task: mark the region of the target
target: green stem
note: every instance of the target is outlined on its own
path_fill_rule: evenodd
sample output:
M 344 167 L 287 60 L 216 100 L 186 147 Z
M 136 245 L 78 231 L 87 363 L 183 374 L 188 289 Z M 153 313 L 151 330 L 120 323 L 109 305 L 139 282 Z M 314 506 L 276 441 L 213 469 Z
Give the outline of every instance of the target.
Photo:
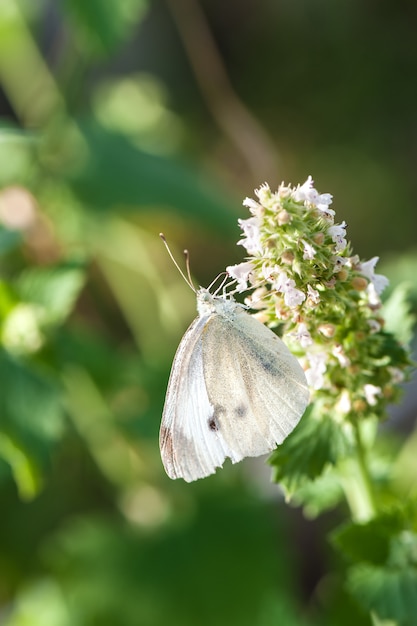
M 364 522 L 375 516 L 376 512 L 376 507 L 371 478 L 367 461 L 366 449 L 363 442 L 360 424 L 358 422 L 353 425 L 356 445 L 356 458 L 350 458 L 344 461 L 340 467 L 342 484 L 349 507 L 354 521 L 359 522 Z

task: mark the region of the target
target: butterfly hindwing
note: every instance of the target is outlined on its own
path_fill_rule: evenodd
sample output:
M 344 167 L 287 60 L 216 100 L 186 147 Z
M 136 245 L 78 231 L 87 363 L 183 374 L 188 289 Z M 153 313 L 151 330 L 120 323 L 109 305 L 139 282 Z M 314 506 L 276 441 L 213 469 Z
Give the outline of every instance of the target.
M 218 430 L 227 446 L 233 450 L 235 461 L 247 456 L 256 456 L 269 452 L 291 432 L 298 422 L 308 402 L 308 392 L 303 371 L 285 345 L 273 332 L 236 305 L 233 315 L 214 315 L 204 329 L 203 346 L 204 377 L 209 400 L 214 406 Z

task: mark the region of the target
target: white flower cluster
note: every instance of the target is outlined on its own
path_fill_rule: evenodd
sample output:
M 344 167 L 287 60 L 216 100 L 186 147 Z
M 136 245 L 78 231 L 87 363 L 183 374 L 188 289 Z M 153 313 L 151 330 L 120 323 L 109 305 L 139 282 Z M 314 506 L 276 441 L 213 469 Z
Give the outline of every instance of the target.
M 247 197 L 242 204 L 248 208 L 254 217 L 246 219 L 239 219 L 238 222 L 245 236 L 237 244 L 242 245 L 253 258 L 265 258 L 265 250 L 262 234 L 262 230 L 266 206 L 276 206 L 279 226 L 292 221 L 291 215 L 285 208 L 281 208 L 282 201 L 291 199 L 310 210 L 316 210 L 328 225 L 327 232 L 334 244 L 333 269 L 334 273 L 339 273 L 346 264 L 369 280 L 368 292 L 375 301 L 388 283 L 388 279 L 382 275 L 375 274 L 375 266 L 379 258 L 375 257 L 369 261 L 360 263 L 357 257 L 346 258 L 337 253 L 343 253 L 348 247 L 346 236 L 346 222 L 334 224 L 335 211 L 329 208 L 332 201 L 332 195 L 328 193 L 320 194 L 315 190 L 312 178 L 310 175 L 305 183 L 294 188 L 281 185 L 276 193 L 272 194 L 270 188 L 266 183 L 255 191 L 259 202 Z M 316 305 L 319 300 L 318 290 L 307 284 L 305 294 L 296 287 L 296 283 L 279 264 L 272 266 L 266 260 L 262 269 L 264 279 L 276 292 L 280 292 L 284 297 L 285 304 L 290 308 L 299 306 L 308 296 L 312 296 Z M 237 281 L 239 292 L 245 291 L 253 283 L 254 265 L 252 260 L 226 268 L 229 275 Z M 313 261 L 317 252 L 316 247 L 304 239 L 299 239 L 303 247 L 303 259 Z M 291 265 L 293 258 L 290 252 L 281 259 Z M 322 243 L 321 237 L 316 237 L 318 244 Z
M 332 391 L 341 412 L 348 413 L 362 404 L 373 407 L 383 395 L 380 372 L 367 365 L 367 378 L 357 380 L 357 389 L 349 389 L 349 384 L 341 391 L 344 370 L 346 379 L 354 380 L 353 373 L 361 367 L 366 358 L 363 346 L 365 336 L 381 332 L 383 321 L 379 316 L 380 301 L 379 296 L 388 283 L 387 278 L 374 272 L 378 257 L 364 262 L 351 253 L 351 247 L 346 238 L 346 222 L 335 223 L 335 211 L 331 209 L 332 195 L 327 193 L 321 194 L 315 189 L 312 178 L 308 177 L 304 184 L 293 187 L 282 184 L 274 193 L 266 183 L 255 191 L 257 199 L 246 198 L 243 203 L 250 210 L 251 218 L 238 220 L 244 236 L 238 243 L 246 249 L 248 256 L 244 262 L 227 268 L 228 273 L 237 283 L 237 291 L 242 292 L 250 288 L 254 291 L 245 301 L 251 308 L 258 310 L 257 317 L 271 325 L 284 324 L 287 338 L 303 364 L 309 384 L 314 391 Z M 337 378 L 337 386 L 332 382 Z

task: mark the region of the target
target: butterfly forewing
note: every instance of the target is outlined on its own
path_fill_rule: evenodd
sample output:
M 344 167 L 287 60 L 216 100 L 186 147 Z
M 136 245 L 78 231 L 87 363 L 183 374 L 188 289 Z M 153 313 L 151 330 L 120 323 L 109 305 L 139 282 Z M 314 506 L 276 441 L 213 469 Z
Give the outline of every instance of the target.
M 201 339 L 203 331 L 207 323 L 207 317 L 198 317 L 187 330 L 179 346 L 174 359 L 166 397 L 160 433 L 161 455 L 166 472 L 172 478 L 182 477 L 188 482 L 210 475 L 223 464 L 226 457 L 230 455 L 230 451 L 226 449 L 214 430 L 209 426 L 214 410 L 208 399 L 203 370 L 203 348 Z

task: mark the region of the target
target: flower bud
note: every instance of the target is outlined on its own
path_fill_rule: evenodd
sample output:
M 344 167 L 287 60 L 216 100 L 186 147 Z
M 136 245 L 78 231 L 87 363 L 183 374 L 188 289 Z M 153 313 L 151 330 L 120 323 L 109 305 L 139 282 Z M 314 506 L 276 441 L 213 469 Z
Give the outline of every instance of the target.
M 282 253 L 281 257 L 281 261 L 285 264 L 291 265 L 294 261 L 295 257 L 294 253 L 290 250 L 286 250 Z
M 357 399 L 353 401 L 352 406 L 353 411 L 356 412 L 362 413 L 366 411 L 368 407 L 367 404 L 364 400 L 360 399 Z
M 330 289 L 334 289 L 336 281 L 336 278 L 333 276 L 330 280 L 325 282 L 324 284 L 326 288 Z
M 344 268 L 340 270 L 337 275 L 338 280 L 342 281 L 346 281 L 349 275 L 348 271 Z
M 368 281 L 364 278 L 360 276 L 356 276 L 352 279 L 351 284 L 352 288 L 356 290 L 357 291 L 364 291 L 367 287 L 368 285 Z
M 316 243 L 318 245 L 322 245 L 324 242 L 325 236 L 323 232 L 318 232 L 314 234 L 312 238 L 315 244 Z
M 291 222 L 292 218 L 288 211 L 284 209 L 280 210 L 282 211 L 279 211 L 276 217 L 278 225 L 283 225 L 288 223 Z
M 326 337 L 329 338 L 333 337 L 335 333 L 335 327 L 333 324 L 327 323 L 323 324 L 318 327 L 319 332 Z

